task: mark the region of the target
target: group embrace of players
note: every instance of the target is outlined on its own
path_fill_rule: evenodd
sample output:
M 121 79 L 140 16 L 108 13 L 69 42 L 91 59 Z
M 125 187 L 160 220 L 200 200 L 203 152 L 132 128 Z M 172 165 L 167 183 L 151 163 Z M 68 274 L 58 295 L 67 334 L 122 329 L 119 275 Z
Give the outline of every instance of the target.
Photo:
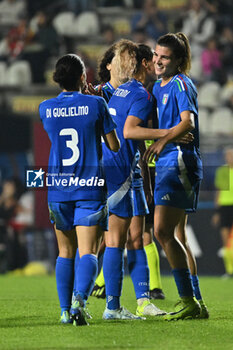
M 190 48 L 186 36 L 182 33 L 169 33 L 159 38 L 154 51 L 146 45 L 139 45 L 124 39 L 117 42 L 108 49 L 100 64 L 101 85 L 93 89 L 91 85 L 87 91 L 85 67 L 81 59 L 77 55 L 69 54 L 62 57 L 57 61 L 54 74 L 54 81 L 58 83 L 62 91 L 57 97 L 41 103 L 39 109 L 41 119 L 51 141 L 51 148 L 48 168 L 50 173 L 79 179 L 79 186 L 75 186 L 75 180 L 70 187 L 62 187 L 62 178 L 48 192 L 48 203 L 51 221 L 54 225 L 59 249 L 59 254 L 56 264 L 56 281 L 61 310 L 61 323 L 72 323 L 76 325 L 87 325 L 89 316 L 85 303 L 93 290 L 98 270 L 97 256 L 101 242 L 104 236 L 105 249 L 103 260 L 103 269 L 106 297 L 106 307 L 103 314 L 105 320 L 119 319 L 132 320 L 144 319 L 148 315 L 170 320 L 197 318 L 208 318 L 209 314 L 200 292 L 195 260 L 187 243 L 185 228 L 188 213 L 196 210 L 200 184 L 202 177 L 202 165 L 199 148 L 197 92 L 188 75 L 191 63 Z M 155 157 L 156 169 L 154 196 L 154 234 L 165 252 L 173 273 L 180 299 L 174 312 L 168 313 L 156 307 L 150 300 L 149 272 L 146 254 L 143 245 L 144 218 L 148 211 L 139 162 L 139 146 L 143 140 L 154 140 L 143 154 L 144 163 Z M 133 282 L 137 302 L 136 315 L 130 312 L 120 304 L 120 299 L 124 273 L 124 250 L 127 246 L 128 269 Z M 144 86 L 152 72 L 159 78 L 154 84 L 151 95 Z M 66 117 L 55 118 L 49 111 L 66 108 Z M 102 185 L 86 185 L 91 178 L 105 180 L 96 182 Z M 74 115 L 74 107 L 87 112 Z M 153 127 L 156 118 L 158 118 L 158 128 Z

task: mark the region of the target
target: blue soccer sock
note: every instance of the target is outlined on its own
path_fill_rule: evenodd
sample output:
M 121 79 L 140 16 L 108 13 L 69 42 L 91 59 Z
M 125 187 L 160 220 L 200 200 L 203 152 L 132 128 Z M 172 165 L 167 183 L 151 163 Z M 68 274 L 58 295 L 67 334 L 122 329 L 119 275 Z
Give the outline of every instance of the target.
M 78 248 L 77 247 L 74 263 L 74 281 L 73 294 L 75 295 L 76 292 L 75 287 L 76 283 L 75 279 L 76 273 L 80 259 L 79 252 Z
M 58 257 L 56 263 L 56 267 L 55 271 L 56 275 L 57 290 L 61 309 L 62 312 L 70 309 L 72 292 L 74 279 L 74 259 Z
M 202 298 L 199 285 L 199 280 L 197 275 L 191 275 L 192 282 L 194 293 L 195 296 L 197 300 L 201 300 Z
M 149 298 L 149 270 L 147 262 L 146 254 L 144 249 L 139 249 L 133 250 L 135 249 L 131 250 L 127 250 L 127 255 L 128 267 L 130 275 L 134 285 L 135 295 L 136 293 L 136 299 L 145 298 Z
M 174 276 L 175 281 L 178 291 L 180 297 L 186 297 L 193 296 L 193 289 L 192 285 L 191 278 L 190 270 L 185 268 L 181 268 L 183 269 L 173 269 L 172 272 Z
M 84 255 L 80 258 L 76 272 L 75 279 L 75 287 L 74 285 L 75 292 L 75 296 L 80 295 L 82 299 L 86 301 L 88 298 L 92 290 L 97 276 L 98 268 L 98 261 L 96 256 L 91 254 L 87 254 L 85 255 Z
M 122 288 L 124 269 L 124 249 L 120 248 L 110 247 L 106 247 L 103 260 L 103 269 L 105 282 L 106 292 L 106 296 L 107 308 L 113 310 L 120 308 L 120 299 Z

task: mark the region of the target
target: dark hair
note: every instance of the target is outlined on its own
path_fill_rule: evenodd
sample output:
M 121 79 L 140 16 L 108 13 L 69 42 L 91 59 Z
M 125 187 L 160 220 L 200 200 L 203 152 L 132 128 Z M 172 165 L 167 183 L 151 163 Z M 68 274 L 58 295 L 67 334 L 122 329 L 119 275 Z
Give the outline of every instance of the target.
M 116 44 L 114 44 L 110 46 L 110 47 L 104 54 L 101 59 L 99 63 L 98 72 L 98 76 L 101 83 L 105 83 L 109 81 L 111 77 L 110 75 L 110 71 L 107 69 L 107 65 L 111 63 L 113 58 L 115 54 L 115 48 Z
M 63 56 L 57 61 L 53 75 L 53 80 L 59 84 L 61 88 L 63 88 L 69 91 L 73 91 L 77 90 L 80 85 L 81 81 L 80 80 L 81 76 L 85 71 L 85 67 L 83 62 L 81 58 L 78 56 L 74 54 L 68 54 Z
M 151 47 L 147 45 L 143 44 L 138 44 L 137 57 L 138 66 L 140 66 L 142 62 L 143 59 L 147 59 L 145 60 L 150 61 L 153 59 L 153 55 L 154 53 Z
M 144 59 L 146 59 L 148 61 L 152 61 L 154 53 L 151 47 L 145 44 L 138 44 L 137 54 L 136 59 L 137 57 L 137 62 L 136 73 L 140 70 L 143 58 Z
M 169 33 L 160 37 L 157 42 L 158 45 L 167 47 L 172 50 L 172 51 L 177 59 L 181 58 L 183 60 L 182 61 L 178 68 L 180 72 L 186 74 L 187 76 L 189 72 L 191 67 L 191 54 L 189 42 L 187 37 L 184 33 L 180 32 L 179 32 L 175 34 L 173 33 Z

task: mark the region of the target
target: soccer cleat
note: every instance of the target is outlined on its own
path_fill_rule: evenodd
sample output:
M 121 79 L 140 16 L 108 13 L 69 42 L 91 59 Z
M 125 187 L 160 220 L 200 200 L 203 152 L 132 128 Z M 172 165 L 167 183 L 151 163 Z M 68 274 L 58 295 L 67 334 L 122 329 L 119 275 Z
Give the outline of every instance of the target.
M 70 317 L 72 321 L 74 326 L 80 326 L 89 325 L 89 323 L 87 321 L 88 318 L 91 318 L 87 311 L 85 307 L 84 301 L 82 299 L 78 294 L 73 301 L 70 311 Z
M 165 296 L 162 290 L 163 289 L 155 288 L 152 290 L 150 290 L 150 298 L 153 299 L 165 299 Z
M 115 320 L 119 319 L 126 320 L 145 320 L 145 318 L 143 317 L 137 316 L 128 311 L 126 308 L 122 307 L 116 310 L 111 310 L 107 308 L 105 310 L 103 314 L 103 319 L 106 320 Z
M 60 323 L 64 324 L 68 324 L 72 323 L 72 319 L 71 321 L 69 313 L 68 311 L 63 311 L 61 316 L 60 319 Z
M 201 308 L 200 314 L 196 317 L 199 319 L 208 319 L 209 317 L 209 312 L 206 305 L 205 304 L 203 300 L 198 300 L 199 303 Z
M 166 312 L 158 308 L 148 300 L 145 300 L 142 305 L 137 307 L 136 311 L 136 315 L 139 316 L 157 316 L 166 315 Z
M 91 295 L 92 296 L 103 299 L 107 298 L 106 297 L 105 289 L 105 285 L 101 287 L 100 287 L 96 284 L 95 284 L 93 289 Z
M 201 308 L 199 304 L 195 298 L 191 297 L 183 297 L 175 306 L 175 310 L 179 310 L 174 312 L 173 312 L 166 314 L 168 315 L 163 316 L 163 319 L 167 321 L 191 319 L 195 318 L 200 314 Z

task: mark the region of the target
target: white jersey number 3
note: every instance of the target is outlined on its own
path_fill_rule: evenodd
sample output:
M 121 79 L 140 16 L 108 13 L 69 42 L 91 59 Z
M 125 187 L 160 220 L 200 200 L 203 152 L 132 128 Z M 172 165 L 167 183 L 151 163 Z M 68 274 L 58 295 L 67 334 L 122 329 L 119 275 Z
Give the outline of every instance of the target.
M 76 130 L 72 128 L 65 128 L 67 129 L 62 129 L 59 134 L 61 136 L 67 136 L 67 135 L 71 137 L 71 140 L 67 140 L 66 143 L 66 147 L 71 149 L 73 153 L 71 157 L 67 159 L 62 159 L 62 162 L 63 166 L 70 166 L 74 164 L 79 159 L 80 153 L 78 146 L 77 148 L 78 142 L 78 134 Z

